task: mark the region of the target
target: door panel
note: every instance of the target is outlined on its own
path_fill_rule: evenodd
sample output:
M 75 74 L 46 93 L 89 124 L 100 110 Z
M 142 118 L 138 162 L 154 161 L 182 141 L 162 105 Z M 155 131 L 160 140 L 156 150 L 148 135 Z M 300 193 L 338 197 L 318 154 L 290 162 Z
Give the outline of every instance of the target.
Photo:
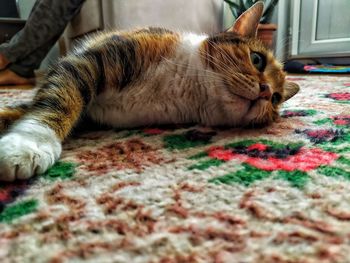
M 344 16 L 344 10 L 350 11 L 350 0 L 335 0 L 331 1 L 327 0 L 319 0 L 318 5 L 316 23 L 316 40 L 332 39 L 341 38 L 350 38 L 350 29 L 349 31 L 350 23 L 350 14 Z
M 298 34 L 298 41 L 293 41 L 292 55 L 301 56 L 339 56 L 350 55 L 350 0 L 294 0 L 293 19 L 299 19 L 293 22 L 293 27 L 297 26 L 298 31 L 294 28 L 294 34 Z

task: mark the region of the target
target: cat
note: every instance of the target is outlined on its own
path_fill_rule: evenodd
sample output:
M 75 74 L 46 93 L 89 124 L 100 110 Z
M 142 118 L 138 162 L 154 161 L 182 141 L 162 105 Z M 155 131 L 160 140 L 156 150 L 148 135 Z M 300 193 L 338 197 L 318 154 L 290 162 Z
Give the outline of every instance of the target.
M 49 70 L 32 103 L 25 107 L 13 107 L 3 111 L 2 116 L 6 116 L 14 122 L 0 140 L 0 181 L 12 181 L 18 179 L 28 179 L 34 175 L 43 173 L 57 161 L 61 153 L 61 144 L 81 118 L 86 115 L 96 122 L 120 128 L 166 124 L 198 123 L 207 126 L 241 126 L 267 124 L 277 119 L 280 104 L 295 95 L 299 89 L 298 85 L 287 81 L 281 65 L 267 48 L 256 38 L 257 28 L 263 9 L 263 2 L 258 2 L 237 19 L 232 27 L 226 31 L 211 36 L 191 33 L 178 33 L 160 28 L 147 28 L 124 32 L 103 32 L 90 37 Z

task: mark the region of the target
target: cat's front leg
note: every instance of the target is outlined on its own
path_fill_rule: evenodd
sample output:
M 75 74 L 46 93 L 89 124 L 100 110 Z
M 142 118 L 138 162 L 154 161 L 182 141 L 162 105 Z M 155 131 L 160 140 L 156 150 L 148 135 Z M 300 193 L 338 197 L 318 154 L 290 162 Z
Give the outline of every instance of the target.
M 50 70 L 35 96 L 31 105 L 24 113 L 0 139 L 0 181 L 12 181 L 16 179 L 26 179 L 37 174 L 43 173 L 57 161 L 61 153 L 61 143 L 70 133 L 74 126 L 80 118 L 84 109 L 93 99 L 97 85 L 100 85 L 102 70 L 93 57 L 78 57 L 70 56 L 62 59 Z
M 15 124 L 9 132 L 0 139 L 0 181 L 12 181 L 16 179 L 27 179 L 33 176 L 33 175 L 43 173 L 57 161 L 61 153 L 61 143 L 55 132 L 48 126 L 33 119 L 24 119 Z

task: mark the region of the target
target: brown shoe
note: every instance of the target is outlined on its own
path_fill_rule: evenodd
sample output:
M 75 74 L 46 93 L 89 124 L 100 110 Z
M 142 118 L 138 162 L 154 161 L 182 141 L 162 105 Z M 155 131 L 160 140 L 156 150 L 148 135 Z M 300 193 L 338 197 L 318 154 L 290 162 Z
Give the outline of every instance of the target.
M 26 85 L 31 84 L 29 85 L 35 84 L 35 79 L 33 78 L 28 78 L 22 77 L 18 75 L 14 72 L 8 69 L 4 69 L 6 70 L 0 71 L 0 85 L 4 86 L 5 85 Z
M 9 64 L 10 62 L 4 55 L 0 53 L 0 70 L 2 70 L 6 68 Z

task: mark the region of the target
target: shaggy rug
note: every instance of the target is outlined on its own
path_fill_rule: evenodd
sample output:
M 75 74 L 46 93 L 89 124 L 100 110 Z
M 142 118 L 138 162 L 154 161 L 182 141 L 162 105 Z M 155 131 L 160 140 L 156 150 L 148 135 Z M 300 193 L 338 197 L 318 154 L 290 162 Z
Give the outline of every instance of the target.
M 0 262 L 160 262 L 164 263 L 181 262 L 350 262 L 350 77 L 333 76 L 292 76 L 288 78 L 301 84 L 301 92 L 282 107 L 280 120 L 269 127 L 254 130 L 244 129 L 221 130 L 196 126 L 188 127 L 163 127 L 120 131 L 110 130 L 85 132 L 65 141 L 62 159 L 46 173 L 31 180 L 6 184 L 0 182 Z M 0 90 L 0 106 L 30 100 L 34 91 Z

